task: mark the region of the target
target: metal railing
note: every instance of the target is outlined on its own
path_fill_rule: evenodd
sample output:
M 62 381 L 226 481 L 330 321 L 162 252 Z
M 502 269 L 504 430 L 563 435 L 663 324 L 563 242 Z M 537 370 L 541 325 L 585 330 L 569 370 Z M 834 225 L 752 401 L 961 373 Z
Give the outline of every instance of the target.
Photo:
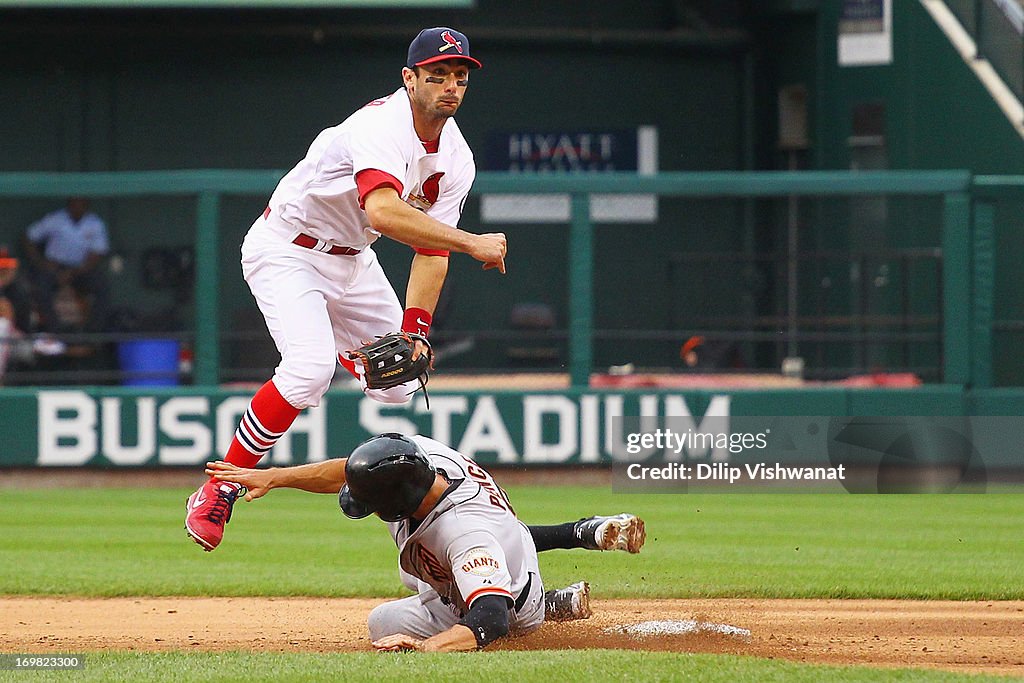
M 1016 0 L 946 0 L 947 5 L 976 44 L 978 58 L 986 58 L 1018 99 L 1024 101 L 1024 7 Z
M 677 281 L 700 282 L 703 274 L 744 272 L 746 281 L 785 283 L 799 271 L 802 292 L 811 292 L 801 309 L 772 314 L 730 315 L 678 310 L 678 297 L 669 297 L 671 328 L 686 329 L 691 336 L 726 344 L 752 343 L 774 346 L 773 358 L 781 359 L 799 347 L 803 357 L 814 358 L 804 376 L 811 379 L 825 379 L 855 372 L 867 372 L 883 367 L 888 371 L 913 372 L 932 382 L 942 378 L 942 310 L 915 310 L 915 298 L 912 294 L 913 275 L 923 270 L 935 284 L 936 300 L 941 301 L 942 251 L 938 247 L 871 250 L 814 250 L 796 254 L 798 269 L 790 270 L 788 253 L 679 253 L 669 255 L 668 282 L 673 292 Z M 830 368 L 825 352 L 828 347 L 844 347 L 849 351 L 850 363 L 842 368 Z M 847 290 L 848 297 L 844 305 L 838 307 L 826 301 L 832 290 Z M 879 293 L 885 291 L 889 306 L 879 310 L 872 304 Z M 924 350 L 934 361 L 924 364 L 911 362 Z M 875 363 L 873 349 L 884 352 L 888 362 Z M 756 292 L 739 290 L 737 295 L 753 298 Z M 707 281 L 718 282 L 718 278 L 710 277 Z M 832 281 L 844 277 L 846 282 Z

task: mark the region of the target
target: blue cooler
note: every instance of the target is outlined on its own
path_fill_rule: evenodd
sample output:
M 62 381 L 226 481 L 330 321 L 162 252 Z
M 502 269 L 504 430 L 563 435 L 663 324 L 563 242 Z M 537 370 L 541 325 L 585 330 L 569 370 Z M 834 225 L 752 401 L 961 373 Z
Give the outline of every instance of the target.
M 138 340 L 120 342 L 118 346 L 118 359 L 123 375 L 122 384 L 126 386 L 177 386 L 179 382 L 179 366 L 180 342 L 172 339 L 142 339 Z

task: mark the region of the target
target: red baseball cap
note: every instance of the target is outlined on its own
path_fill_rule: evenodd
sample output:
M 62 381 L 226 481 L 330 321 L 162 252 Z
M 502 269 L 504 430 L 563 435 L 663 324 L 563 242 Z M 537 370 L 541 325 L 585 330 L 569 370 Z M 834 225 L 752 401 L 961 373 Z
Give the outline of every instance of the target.
M 448 59 L 463 59 L 469 62 L 470 68 L 482 68 L 482 63 L 470 56 L 469 40 L 463 33 L 447 27 L 436 27 L 422 30 L 410 44 L 406 66 L 410 68 Z

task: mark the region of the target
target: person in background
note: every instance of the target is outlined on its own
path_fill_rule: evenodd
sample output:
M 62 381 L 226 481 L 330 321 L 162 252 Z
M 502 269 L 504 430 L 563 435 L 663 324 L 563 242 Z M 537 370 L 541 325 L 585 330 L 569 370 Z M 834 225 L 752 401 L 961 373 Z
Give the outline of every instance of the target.
M 3 246 L 0 250 L 0 385 L 4 385 L 4 379 L 10 363 L 24 357 L 24 333 L 29 331 L 31 323 L 31 302 L 24 284 L 18 276 L 19 261 L 10 256 L 7 249 Z
M 57 331 L 62 327 L 72 326 L 91 331 L 102 331 L 106 327 L 109 298 L 107 281 L 103 266 L 105 258 L 110 249 L 106 225 L 100 217 L 89 210 L 89 200 L 82 197 L 70 197 L 65 208 L 48 214 L 27 227 L 23 246 L 31 267 L 30 275 L 35 293 L 40 319 L 40 328 L 45 331 Z M 63 323 L 56 304 L 58 298 L 66 301 L 71 293 L 82 305 L 80 324 Z
M 19 330 L 26 333 L 33 331 L 32 302 L 28 285 L 23 278 L 19 269 L 19 260 L 11 256 L 6 247 L 0 247 L 0 299 L 4 300 L 9 306 L 10 318 L 14 326 Z

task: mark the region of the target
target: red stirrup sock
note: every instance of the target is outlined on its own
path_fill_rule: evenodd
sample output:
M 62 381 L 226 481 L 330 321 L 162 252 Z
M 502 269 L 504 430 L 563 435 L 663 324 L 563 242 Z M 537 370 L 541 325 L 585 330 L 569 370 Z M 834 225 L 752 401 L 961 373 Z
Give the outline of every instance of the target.
M 241 419 L 225 458 L 227 462 L 246 468 L 254 467 L 288 429 L 300 411 L 285 400 L 270 379 L 259 389 L 252 399 L 246 412 Z

